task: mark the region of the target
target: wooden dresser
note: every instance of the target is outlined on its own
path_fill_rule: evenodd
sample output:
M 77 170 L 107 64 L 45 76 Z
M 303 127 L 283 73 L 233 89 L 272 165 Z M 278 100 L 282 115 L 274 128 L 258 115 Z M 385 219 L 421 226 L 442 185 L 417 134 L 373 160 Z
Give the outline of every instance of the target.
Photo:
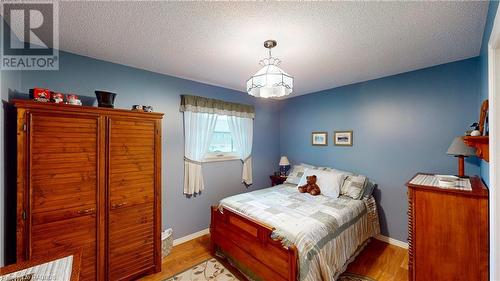
M 81 280 L 129 280 L 143 274 L 161 271 L 161 121 L 163 114 L 103 108 L 42 103 L 24 100 L 14 100 L 14 104 L 17 109 L 17 256 L 18 262 L 47 255 L 48 253 L 82 249 Z
M 408 188 L 409 209 L 408 213 L 409 221 L 409 281 L 438 280 L 488 280 L 489 261 L 488 206 L 488 191 L 478 176 L 470 177 L 472 191 L 465 191 L 413 184 L 411 179 L 407 184 Z

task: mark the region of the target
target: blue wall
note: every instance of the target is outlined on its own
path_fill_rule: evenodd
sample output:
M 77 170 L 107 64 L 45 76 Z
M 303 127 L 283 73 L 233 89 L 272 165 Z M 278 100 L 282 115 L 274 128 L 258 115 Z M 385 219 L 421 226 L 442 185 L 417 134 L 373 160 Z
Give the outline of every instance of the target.
M 182 193 L 183 157 L 183 138 L 182 115 L 179 111 L 180 94 L 191 94 L 256 105 L 253 160 L 254 184 L 249 190 L 270 186 L 268 177 L 276 168 L 280 154 L 288 155 L 292 162 L 302 162 L 335 167 L 364 174 L 375 180 L 380 185 L 375 195 L 379 204 L 383 234 L 404 241 L 407 236 L 407 201 L 405 183 L 416 171 L 456 173 L 456 159 L 444 153 L 455 136 L 463 134 L 464 130 L 479 117 L 480 88 L 484 95 L 484 70 L 484 56 L 320 92 L 283 101 L 255 99 L 241 92 L 150 72 L 69 53 L 60 52 L 60 71 L 1 72 L 1 98 L 5 101 L 36 86 L 45 87 L 64 92 L 70 91 L 82 95 L 93 96 L 94 89 L 105 89 L 119 93 L 116 102 L 117 108 L 129 108 L 133 104 L 150 104 L 158 111 L 165 113 L 163 124 L 163 228 L 173 227 L 175 239 L 203 229 L 209 225 L 209 206 L 224 197 L 247 191 L 241 184 L 241 162 L 237 161 L 208 163 L 204 165 L 206 189 L 201 195 L 187 199 Z M 333 130 L 354 130 L 354 147 L 332 147 Z M 310 132 L 329 131 L 329 147 L 311 147 Z M 5 134 L 3 129 L 0 133 L 0 165 L 13 166 L 3 160 L 4 152 L 13 151 L 4 141 Z M 0 205 L 3 219 L 5 215 L 3 203 L 4 191 L 12 190 L 14 184 L 4 181 L 0 183 Z M 476 159 L 468 159 L 467 174 L 480 174 Z M 4 252 L 3 247 L 5 224 L 0 221 L 0 252 Z M 6 242 L 11 243 L 14 238 L 6 237 Z M 0 177 L 4 170 L 0 166 Z M 0 107 L 0 117 L 4 116 Z
M 488 98 L 488 46 L 489 40 L 493 26 L 495 17 L 497 12 L 499 1 L 490 1 L 488 11 L 482 42 L 480 56 L 481 87 L 481 91 L 480 100 L 481 102 Z M 487 185 L 489 185 L 489 166 L 487 162 L 481 160 L 481 176 Z
M 152 105 L 156 111 L 164 113 L 162 146 L 163 152 L 162 174 L 163 188 L 162 196 L 163 218 L 163 228 L 173 227 L 175 239 L 207 228 L 210 220 L 209 207 L 224 197 L 248 191 L 241 183 L 242 161 L 217 162 L 204 164 L 205 191 L 200 195 L 188 199 L 183 194 L 183 169 L 184 143 L 182 114 L 179 110 L 180 94 L 190 94 L 256 105 L 256 115 L 254 126 L 253 171 L 254 184 L 249 190 L 270 186 L 269 174 L 278 169 L 279 153 L 279 142 L 277 135 L 279 120 L 278 101 L 255 99 L 245 93 L 168 76 L 68 53 L 60 52 L 60 71 L 22 71 L 20 88 L 15 90 L 25 93 L 32 87 L 44 87 L 63 92 L 74 92 L 80 95 L 94 96 L 94 89 L 104 89 L 118 93 L 115 104 L 117 108 L 129 108 L 134 104 Z
M 479 58 L 472 59 L 329 90 L 279 102 L 252 98 L 244 93 L 159 74 L 67 53 L 61 52 L 60 71 L 2 73 L 11 80 L 9 90 L 24 93 L 34 86 L 91 96 L 95 89 L 105 89 L 119 93 L 116 103 L 118 108 L 128 108 L 133 104 L 152 104 L 157 111 L 165 112 L 163 148 L 163 228 L 173 227 L 176 238 L 204 229 L 209 223 L 209 206 L 224 197 L 247 191 L 240 183 L 241 165 L 239 161 L 209 163 L 204 165 L 206 189 L 199 197 L 187 198 L 182 194 L 183 146 L 182 114 L 178 111 L 181 94 L 193 94 L 256 105 L 254 156 L 254 185 L 251 189 L 269 186 L 268 175 L 275 170 L 280 154 L 288 155 L 291 161 L 332 166 L 365 174 L 375 180 L 380 185 L 376 195 L 379 202 L 383 234 L 406 241 L 406 212 L 407 204 L 405 182 L 417 171 L 456 173 L 456 159 L 444 154 L 453 137 L 461 134 L 478 117 L 480 79 Z M 332 147 L 332 131 L 354 129 L 354 147 Z M 310 142 L 310 131 L 329 131 L 329 147 L 311 147 Z M 479 174 L 478 165 L 467 163 L 467 174 Z M 4 101 L 6 91 L 2 89 Z
M 289 99 L 283 102 L 280 118 L 280 154 L 287 155 L 292 163 L 304 162 L 316 165 L 329 166 L 364 174 L 376 181 L 379 185 L 376 195 L 380 208 L 382 234 L 404 241 L 407 239 L 407 199 L 405 183 L 417 172 L 457 174 L 457 159 L 446 154 L 446 150 L 455 137 L 463 134 L 470 124 L 477 120 L 479 109 L 479 91 L 480 87 L 479 58 L 473 58 L 466 60 L 347 86 Z M 334 130 L 354 130 L 354 147 L 333 147 L 333 134 Z M 328 131 L 330 144 L 326 147 L 311 146 L 311 131 Z M 478 160 L 474 157 L 467 160 L 466 173 L 470 175 L 479 174 Z

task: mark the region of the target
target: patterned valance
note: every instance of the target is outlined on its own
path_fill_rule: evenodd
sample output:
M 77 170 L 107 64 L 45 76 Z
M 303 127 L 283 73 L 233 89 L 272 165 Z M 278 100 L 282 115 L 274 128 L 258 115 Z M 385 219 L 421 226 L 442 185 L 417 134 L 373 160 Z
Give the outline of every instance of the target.
M 180 109 L 182 112 L 186 111 L 206 113 L 214 113 L 216 114 L 234 116 L 248 118 L 255 118 L 255 111 L 254 106 L 244 104 L 228 102 L 220 100 L 196 96 L 188 95 L 181 95 L 181 102 Z

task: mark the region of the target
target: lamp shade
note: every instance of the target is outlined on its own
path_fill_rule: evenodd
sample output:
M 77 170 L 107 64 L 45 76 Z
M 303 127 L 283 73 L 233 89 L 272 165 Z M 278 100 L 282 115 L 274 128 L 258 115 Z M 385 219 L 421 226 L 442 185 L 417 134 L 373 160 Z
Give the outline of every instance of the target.
M 279 166 L 286 166 L 290 165 L 288 158 L 286 156 L 282 156 L 280 159 Z
M 472 147 L 467 146 L 464 142 L 462 136 L 460 136 L 455 138 L 449 147 L 447 151 L 447 154 L 451 155 L 460 156 L 474 156 L 476 151 L 476 149 Z

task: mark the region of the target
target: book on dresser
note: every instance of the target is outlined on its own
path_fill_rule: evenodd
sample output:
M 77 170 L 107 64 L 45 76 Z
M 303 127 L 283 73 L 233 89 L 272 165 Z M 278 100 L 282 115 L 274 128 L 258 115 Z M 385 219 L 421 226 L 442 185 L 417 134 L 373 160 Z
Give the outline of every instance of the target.
M 431 174 L 418 173 L 407 183 L 409 206 L 408 214 L 409 270 L 409 281 L 438 280 L 488 280 L 489 261 L 488 208 L 488 190 L 479 176 L 473 176 L 467 179 L 460 179 L 461 183 L 452 188 L 439 186 L 439 176 Z
M 144 274 L 161 271 L 161 122 L 163 114 L 138 112 L 126 110 L 45 103 L 23 100 L 14 100 L 17 117 L 17 262 L 34 259 L 51 253 L 76 249 L 82 249 L 80 280 L 130 280 Z

